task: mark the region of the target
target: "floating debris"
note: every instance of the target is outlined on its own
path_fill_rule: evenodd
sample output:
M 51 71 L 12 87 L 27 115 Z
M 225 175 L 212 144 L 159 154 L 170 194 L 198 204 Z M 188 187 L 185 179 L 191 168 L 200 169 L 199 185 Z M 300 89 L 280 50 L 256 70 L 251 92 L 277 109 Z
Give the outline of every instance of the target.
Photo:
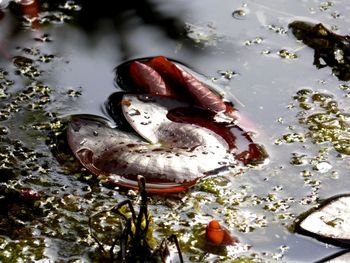
M 313 64 L 318 68 L 322 68 L 326 66 L 330 66 L 334 75 L 340 80 L 344 80 L 345 81 L 350 80 L 350 72 L 349 49 L 350 45 L 349 36 L 343 36 L 335 34 L 328 29 L 321 23 L 317 24 L 301 21 L 295 21 L 289 24 L 289 26 L 297 39 L 302 41 L 306 45 L 314 49 L 315 52 Z M 321 64 L 321 59 L 326 63 L 327 64 Z M 326 5 L 327 9 L 331 5 Z

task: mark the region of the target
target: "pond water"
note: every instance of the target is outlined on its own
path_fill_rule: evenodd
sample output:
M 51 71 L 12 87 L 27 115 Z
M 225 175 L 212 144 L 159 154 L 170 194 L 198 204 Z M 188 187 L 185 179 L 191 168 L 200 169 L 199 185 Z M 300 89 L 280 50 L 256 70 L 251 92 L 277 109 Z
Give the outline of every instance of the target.
M 102 107 L 109 95 L 117 90 L 114 81 L 116 66 L 129 59 L 162 55 L 180 61 L 222 87 L 228 99 L 232 100 L 251 125 L 255 132 L 254 140 L 263 145 L 270 156 L 268 164 L 250 168 L 239 174 L 206 179 L 187 192 L 174 196 L 151 196 L 150 205 L 157 240 L 174 233 L 178 236 L 186 262 L 231 262 L 235 260 L 302 262 L 316 261 L 336 253 L 342 249 L 293 232 L 295 222 L 301 214 L 318 205 L 320 201 L 338 194 L 348 193 L 350 180 L 348 175 L 350 146 L 348 118 L 350 90 L 347 83 L 334 76 L 330 67 L 318 69 L 313 65 L 314 51 L 295 38 L 288 28 L 288 24 L 295 20 L 320 22 L 339 35 L 349 35 L 350 19 L 346 17 L 350 7 L 348 1 L 293 1 L 279 0 L 255 1 L 201 0 L 145 1 L 141 4 L 134 0 L 116 10 L 107 2 L 42 1 L 37 19 L 27 18 L 33 9 L 23 8 L 11 2 L 0 11 L 0 251 L 0 262 L 92 262 L 100 260 L 100 250 L 89 234 L 88 217 L 97 212 L 111 208 L 122 200 L 130 199 L 137 204 L 137 194 L 132 191 L 120 191 L 80 169 L 66 150 L 57 148 L 66 117 L 75 114 L 90 114 L 107 117 Z M 220 220 L 240 241 L 240 245 L 213 251 L 206 249 L 200 241 L 207 223 L 213 219 Z M 100 219 L 99 234 L 108 240 L 116 215 L 109 215 Z

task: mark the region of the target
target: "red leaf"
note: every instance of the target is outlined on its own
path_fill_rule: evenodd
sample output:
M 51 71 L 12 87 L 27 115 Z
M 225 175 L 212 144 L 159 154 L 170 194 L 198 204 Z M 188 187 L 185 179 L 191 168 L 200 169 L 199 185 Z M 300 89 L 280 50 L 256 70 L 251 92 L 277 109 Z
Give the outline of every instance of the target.
M 220 96 L 216 94 L 208 88 L 205 84 L 201 82 L 192 75 L 181 68 L 180 66 L 176 65 L 179 71 L 188 91 L 192 96 L 199 106 L 214 112 L 224 112 L 226 109 L 226 105 Z
M 168 88 L 164 81 L 159 73 L 154 70 L 154 69 L 147 65 L 137 61 L 135 61 L 130 64 L 130 73 L 136 85 L 143 91 L 147 93 L 161 95 L 167 95 L 171 94 L 171 92 Z
M 226 110 L 226 106 L 222 98 L 209 89 L 205 84 L 200 81 L 191 74 L 186 71 L 179 66 L 168 60 L 164 57 L 160 56 L 154 58 L 147 63 L 149 65 L 158 72 L 169 85 L 174 88 L 180 86 L 182 86 L 193 98 L 197 105 L 214 112 L 223 112 Z M 178 89 L 173 92 L 182 92 Z
M 162 77 L 173 89 L 178 88 L 178 86 L 182 86 L 184 83 L 182 82 L 181 75 L 175 64 L 164 57 L 163 56 L 159 56 L 151 59 L 151 60 L 145 63 L 148 65 L 158 72 Z M 178 92 L 178 89 L 177 91 L 174 92 Z

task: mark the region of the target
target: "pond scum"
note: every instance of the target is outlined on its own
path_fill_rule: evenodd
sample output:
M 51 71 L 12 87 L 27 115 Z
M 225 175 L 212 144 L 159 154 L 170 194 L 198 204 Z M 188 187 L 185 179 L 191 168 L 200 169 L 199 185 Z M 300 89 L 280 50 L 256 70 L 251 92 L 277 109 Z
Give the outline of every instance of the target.
M 55 87 L 40 79 L 57 59 L 55 54 L 42 53 L 41 49 L 56 40 L 47 33 L 35 37 L 36 47 L 18 47 L 13 58 L 6 69 L 0 68 L 0 262 L 99 262 L 104 259 L 98 246 L 89 231 L 89 217 L 97 213 L 110 210 L 118 203 L 126 199 L 130 200 L 135 207 L 141 201 L 136 192 L 111 187 L 103 177 L 95 179 L 75 162 L 64 142 L 65 120 L 57 117 L 56 106 L 75 104 L 81 94 L 81 90 L 76 88 Z M 320 146 L 315 154 L 291 153 L 290 163 L 302 169 L 300 174 L 305 185 L 311 188 L 309 194 L 297 197 L 282 195 L 284 185 L 272 185 L 266 192 L 257 194 L 252 185 L 243 183 L 237 184 L 232 177 L 219 177 L 203 180 L 192 191 L 167 198 L 160 196 L 151 196 L 149 202 L 149 210 L 154 222 L 154 238 L 158 240 L 173 234 L 177 236 L 186 262 L 264 262 L 281 261 L 290 248 L 287 244 L 272 248 L 267 252 L 254 250 L 244 237 L 252 233 L 264 233 L 264 229 L 277 222 L 286 228 L 291 227 L 297 217 L 295 203 L 299 203 L 304 211 L 311 206 L 317 206 L 321 181 L 325 174 L 335 180 L 338 176 L 329 159 L 330 152 L 336 151 L 338 159 L 350 154 L 349 114 L 341 108 L 332 95 L 309 89 L 298 90 L 289 109 L 297 112 L 297 124 L 288 126 L 290 132 L 275 140 L 278 147 L 305 142 L 313 143 Z M 241 240 L 239 245 L 225 248 L 210 246 L 205 239 L 205 227 L 212 218 L 217 219 Z M 41 25 L 60 25 L 72 20 L 71 12 L 78 12 L 81 8 L 72 1 L 68 1 L 50 10 L 48 3 L 37 19 Z M 99 225 L 93 225 L 101 243 L 107 247 L 120 230 L 120 221 L 117 215 L 108 212 L 99 215 Z M 31 30 L 33 20 L 23 19 L 24 30 Z M 350 88 L 344 84 L 338 87 L 349 97 Z
M 60 89 L 46 85 L 37 79 L 44 73 L 44 63 L 49 64 L 55 59 L 55 55 L 45 55 L 50 60 L 44 59 L 38 47 L 17 48 L 18 55 L 13 59 L 13 73 L 4 69 L 0 70 L 1 103 L 0 116 L 1 120 L 0 133 L 1 150 L 0 159 L 1 163 L 0 208 L 0 262 L 30 262 L 48 259 L 57 262 L 66 262 L 101 261 L 104 257 L 95 241 L 90 235 L 88 220 L 93 213 L 110 209 L 127 197 L 134 205 L 140 201 L 134 191 L 118 191 L 107 184 L 104 177 L 96 180 L 76 163 L 65 145 L 65 120 L 57 118 L 54 106 L 61 103 L 72 103 L 81 95 L 80 91 L 70 88 Z M 252 203 L 271 203 L 274 197 L 261 198 L 249 192 L 246 186 L 233 186 L 230 178 L 220 177 L 202 181 L 194 191 L 167 198 L 153 196 L 150 201 L 150 210 L 157 228 L 154 233 L 156 238 L 176 234 L 179 240 L 186 260 L 197 262 L 211 261 L 217 259 L 241 262 L 244 260 L 258 262 L 260 257 L 277 258 L 281 257 L 282 253 L 260 255 L 249 251 L 250 245 L 244 243 L 226 248 L 208 245 L 205 239 L 205 227 L 212 218 L 220 218 L 225 225 L 235 228 L 237 232 L 248 233 L 267 226 L 265 215 L 238 209 Z M 102 241 L 112 238 L 119 227 L 117 215 L 109 214 L 99 220 L 99 236 L 103 235 Z M 284 204 L 283 200 L 266 209 L 281 211 Z M 24 77 L 26 85 L 20 89 L 15 82 L 20 82 Z M 51 41 L 39 41 L 44 45 L 49 45 Z
M 41 261 L 68 262 L 101 261 L 103 257 L 98 246 L 89 233 L 88 219 L 92 214 L 110 209 L 127 197 L 134 204 L 140 201 L 133 191 L 117 191 L 106 184 L 105 179 L 94 180 L 91 175 L 75 163 L 64 142 L 65 122 L 56 116 L 55 107 L 61 103 L 73 103 L 82 94 L 79 90 L 49 86 L 39 80 L 56 60 L 55 54 L 42 54 L 40 49 L 54 41 L 48 33 L 34 38 L 39 44 L 34 47 L 17 47 L 16 54 L 12 60 L 13 71 L 0 69 L 0 148 L 1 175 L 0 194 L 0 262 L 26 262 Z M 165 199 L 161 197 L 153 197 L 150 202 L 150 209 L 157 226 L 156 237 L 168 236 L 175 233 L 178 237 L 182 248 L 188 260 L 201 262 L 206 260 L 210 261 L 214 258 L 231 259 L 238 253 L 243 255 L 237 258 L 237 262 L 241 262 L 246 257 L 258 260 L 258 255 L 249 253 L 249 245 L 244 243 L 227 249 L 208 246 L 204 238 L 206 223 L 216 215 L 222 217 L 226 225 L 230 225 L 242 232 L 250 232 L 257 228 L 266 226 L 267 222 L 263 215 L 241 211 L 238 207 L 241 203 L 250 202 L 258 197 L 250 196 L 244 187 L 233 193 L 229 178 L 219 178 L 203 181 L 195 191 Z M 112 239 L 119 227 L 117 215 L 109 214 L 99 220 L 99 236 L 103 235 L 102 241 Z M 60 12 L 41 12 L 38 19 L 41 24 L 68 22 L 70 17 Z M 27 28 L 31 28 L 33 21 L 25 20 L 23 25 Z M 222 204 L 232 208 L 228 210 L 223 208 Z M 72 6 L 72 2 L 68 1 L 66 6 Z
M 333 96 L 329 94 L 314 91 L 308 89 L 300 90 L 294 98 L 299 102 L 299 106 L 304 110 L 299 113 L 299 123 L 306 126 L 309 130 L 305 135 L 305 137 L 311 138 L 314 143 L 319 144 L 327 142 L 332 145 L 335 150 L 341 154 L 350 155 L 350 114 L 343 109 L 339 107 Z M 349 87 L 344 84 L 339 86 L 346 91 Z
M 336 180 L 340 177 L 335 164 L 344 165 L 344 157 L 350 154 L 350 145 L 349 114 L 346 109 L 342 108 L 338 104 L 334 96 L 329 93 L 324 93 L 309 88 L 299 90 L 293 98 L 295 101 L 288 105 L 289 109 L 296 113 L 296 124 L 289 124 L 288 128 L 291 132 L 285 134 L 274 142 L 277 145 L 299 144 L 299 150 L 291 153 L 290 164 L 300 168 L 300 175 L 304 182 L 304 185 L 311 188 L 310 193 L 302 198 L 299 202 L 303 205 L 310 205 L 310 207 L 318 207 L 320 199 L 319 193 L 321 188 L 321 184 L 324 179 L 331 180 Z M 339 88 L 347 92 L 349 89 L 347 85 L 341 84 Z M 311 149 L 310 145 L 316 146 Z M 345 97 L 349 96 L 346 93 Z M 283 123 L 282 119 L 279 120 Z
M 314 144 L 321 146 L 318 155 L 310 161 L 310 158 L 305 155 L 294 153 L 290 163 L 297 165 L 301 165 L 309 162 L 313 165 L 313 169 L 322 173 L 329 171 L 332 167 L 326 159 L 330 151 L 336 151 L 338 159 L 344 156 L 350 155 L 350 115 L 346 109 L 340 107 L 333 95 L 309 89 L 303 89 L 298 91 L 294 97 L 295 102 L 300 110 L 297 113 L 297 119 L 301 127 L 306 127 L 300 132 L 295 132 L 284 134 L 281 139 L 276 140 L 276 144 L 290 143 L 310 141 Z M 348 85 L 342 84 L 338 87 L 345 91 L 349 90 Z M 307 177 L 311 176 L 311 172 L 305 172 L 302 176 Z M 289 130 L 301 130 L 293 126 L 289 126 Z M 295 108 L 296 104 L 290 104 L 290 109 Z M 336 176 L 336 172 L 332 175 Z M 348 92 L 345 96 L 347 98 Z

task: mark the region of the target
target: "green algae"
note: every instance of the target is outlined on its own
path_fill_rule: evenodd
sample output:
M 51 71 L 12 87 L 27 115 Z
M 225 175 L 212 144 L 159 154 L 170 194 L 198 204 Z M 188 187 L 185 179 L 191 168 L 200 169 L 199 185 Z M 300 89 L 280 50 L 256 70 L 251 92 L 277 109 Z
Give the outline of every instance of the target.
M 0 214 L 0 262 L 27 262 L 43 260 L 59 262 L 100 262 L 104 257 L 89 233 L 88 218 L 99 212 L 109 210 L 122 200 L 130 199 L 136 207 L 139 201 L 135 192 L 111 186 L 102 178 L 96 179 L 77 163 L 65 145 L 64 118 L 58 118 L 60 109 L 79 105 L 80 101 L 92 101 L 96 98 L 86 98 L 87 87 L 69 83 L 58 84 L 49 77 L 56 63 L 65 64 L 57 71 L 71 71 L 69 51 L 62 49 L 53 51 L 48 47 L 62 40 L 48 29 L 64 27 L 67 22 L 73 21 L 74 12 L 79 12 L 80 6 L 71 1 L 63 1 L 62 5 L 45 4 L 38 19 L 42 29 L 29 37 L 34 42 L 14 48 L 14 55 L 22 57 L 16 61 L 11 60 L 0 72 L 0 125 L 1 155 L 0 180 L 2 184 L 0 196 L 7 212 Z M 187 261 L 198 262 L 253 262 L 294 261 L 293 255 L 288 255 L 288 246 L 281 244 L 290 242 L 285 232 L 300 212 L 318 204 L 324 188 L 335 188 L 344 181 L 344 173 L 336 166 L 344 164 L 344 155 L 349 155 L 348 125 L 349 117 L 344 102 L 350 94 L 348 85 L 343 83 L 335 86 L 345 97 L 341 98 L 316 87 L 301 90 L 296 93 L 287 111 L 295 113 L 295 120 L 288 114 L 278 122 L 284 129 L 278 129 L 273 135 L 278 145 L 268 145 L 268 139 L 261 138 L 263 144 L 267 144 L 270 150 L 279 149 L 282 154 L 273 153 L 271 167 L 243 172 L 239 174 L 205 179 L 191 190 L 180 195 L 164 197 L 151 196 L 150 209 L 154 222 L 154 236 L 158 244 L 164 237 L 175 233 L 178 237 Z M 287 30 L 284 25 L 272 23 L 253 35 L 247 33 L 239 43 L 254 53 L 254 64 L 259 61 L 258 56 L 265 51 L 273 54 L 284 63 L 299 63 L 304 54 L 289 47 L 289 43 L 273 45 L 274 39 L 264 33 L 263 29 L 279 37 L 287 38 Z M 191 27 L 187 37 L 196 42 L 194 46 L 210 47 L 210 61 L 214 62 L 212 55 L 220 55 L 220 44 L 226 40 L 221 34 L 222 27 L 200 22 L 190 25 L 206 25 L 199 27 Z M 208 245 L 204 237 L 206 224 L 213 219 L 217 219 L 231 231 L 242 243 L 237 247 L 219 248 Z M 98 216 L 92 225 L 107 250 L 113 238 L 119 237 L 121 222 L 114 214 L 106 213 Z M 231 65 L 227 67 L 220 64 L 220 68 L 231 68 L 225 73 L 220 73 L 228 84 L 229 79 L 241 81 L 247 73 L 241 66 L 232 79 L 232 73 L 237 69 Z M 19 198 L 17 193 L 26 188 L 32 189 L 40 194 L 40 199 L 33 202 Z M 245 50 L 237 49 L 242 55 L 239 62 L 254 71 Z M 33 21 L 24 20 L 24 31 L 33 31 Z M 242 84 L 248 95 L 254 93 L 253 84 Z M 314 8 L 325 10 L 332 9 L 332 5 L 320 4 Z M 333 167 L 325 170 L 318 164 L 327 162 Z M 305 242 L 305 251 L 312 254 L 303 238 L 298 238 L 296 242 Z M 281 162 L 278 155 L 286 155 L 287 162 Z M 234 89 L 239 92 L 240 82 L 235 82 Z M 239 37 L 239 29 L 233 38 L 235 42 Z M 230 60 L 234 60 L 237 55 L 229 54 Z M 177 53 L 183 44 L 179 40 Z M 275 58 L 266 56 L 265 62 Z M 274 112 L 278 105 L 272 102 Z M 313 82 L 305 75 L 306 81 Z
M 311 139 L 315 144 L 329 143 L 337 151 L 342 154 L 350 155 L 349 147 L 350 139 L 349 119 L 346 109 L 340 107 L 334 99 L 332 95 L 310 90 L 300 90 L 294 98 L 294 99 L 300 103 L 299 105 L 303 112 L 302 116 L 299 119 L 299 123 L 306 126 L 310 131 L 299 135 L 300 138 L 305 137 Z M 282 137 L 286 142 L 294 141 L 291 133 Z M 305 109 L 302 104 L 307 103 L 311 105 L 309 109 Z

